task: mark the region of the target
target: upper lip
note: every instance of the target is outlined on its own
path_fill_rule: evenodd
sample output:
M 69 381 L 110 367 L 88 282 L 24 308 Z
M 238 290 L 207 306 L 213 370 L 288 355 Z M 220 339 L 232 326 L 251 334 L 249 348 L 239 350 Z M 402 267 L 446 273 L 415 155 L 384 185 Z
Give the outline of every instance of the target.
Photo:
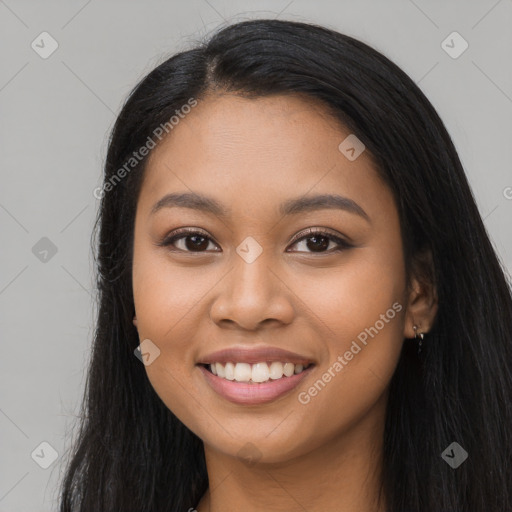
M 306 365 L 314 362 L 313 360 L 303 355 L 279 348 L 270 346 L 250 347 L 237 346 L 239 347 L 232 347 L 213 352 L 201 358 L 197 364 L 225 363 L 230 362 L 243 362 L 251 364 L 255 364 L 261 362 L 271 362 L 275 361 L 284 362 L 289 362 L 295 364 L 301 364 Z

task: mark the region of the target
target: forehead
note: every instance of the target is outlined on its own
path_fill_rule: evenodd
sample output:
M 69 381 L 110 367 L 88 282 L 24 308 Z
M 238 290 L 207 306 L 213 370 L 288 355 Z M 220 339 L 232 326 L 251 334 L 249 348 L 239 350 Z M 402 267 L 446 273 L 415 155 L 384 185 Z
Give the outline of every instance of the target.
M 350 133 L 340 122 L 332 117 L 319 101 L 298 95 L 279 95 L 253 99 L 228 94 L 204 99 L 178 122 L 167 137 L 153 151 L 148 159 L 140 201 L 156 201 L 164 194 L 175 191 L 186 192 L 193 191 L 225 199 L 227 205 L 239 204 L 247 211 L 270 203 L 282 203 L 286 198 L 306 195 L 310 191 L 318 194 L 335 192 L 361 199 L 365 196 L 369 200 L 378 200 L 384 186 L 378 177 L 371 156 L 365 151 L 355 161 L 349 161 L 337 148 Z
M 152 159 L 172 154 L 176 160 L 189 162 L 193 159 L 229 159 L 229 163 L 240 163 L 250 156 L 257 158 L 259 163 L 277 156 L 288 161 L 306 156 L 317 159 L 319 150 L 325 150 L 349 132 L 316 100 L 297 95 L 280 95 L 250 99 L 231 94 L 224 94 L 219 96 L 209 96 L 203 100 L 174 126 L 168 137 L 152 152 Z M 186 154 L 186 150 L 194 147 L 202 149 L 200 154 Z

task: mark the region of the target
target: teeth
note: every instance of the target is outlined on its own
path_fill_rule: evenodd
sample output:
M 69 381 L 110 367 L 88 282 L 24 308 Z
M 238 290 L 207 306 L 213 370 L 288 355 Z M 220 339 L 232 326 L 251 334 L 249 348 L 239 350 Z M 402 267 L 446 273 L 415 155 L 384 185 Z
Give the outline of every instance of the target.
M 269 380 L 270 375 L 270 371 L 267 363 L 259 363 L 252 365 L 252 381 L 261 383 Z
M 290 363 L 285 363 L 283 367 L 283 371 L 285 376 L 289 377 L 293 375 L 294 373 L 294 364 Z
M 223 365 L 219 363 L 216 363 L 216 365 L 217 375 L 220 377 L 225 378 L 225 369 Z
M 225 372 L 225 378 L 228 380 L 234 380 L 235 377 L 234 372 L 234 364 L 230 362 L 227 362 L 224 368 Z
M 247 363 L 238 363 L 235 365 L 234 374 L 234 379 L 239 382 L 244 381 L 248 381 L 251 379 L 252 373 L 251 369 L 251 365 Z M 220 363 L 217 363 L 217 368 L 219 364 Z
M 280 362 L 272 362 L 269 369 L 270 378 L 274 380 L 281 378 L 282 378 L 283 374 L 283 364 Z
M 289 362 L 283 363 L 274 361 L 269 366 L 266 362 L 262 362 L 254 364 L 242 363 L 237 363 L 227 362 L 225 365 L 221 363 L 213 363 L 208 366 L 213 374 L 231 381 L 261 383 L 282 378 L 283 376 L 290 377 L 295 374 L 298 374 L 308 367 L 301 364 L 294 364 Z

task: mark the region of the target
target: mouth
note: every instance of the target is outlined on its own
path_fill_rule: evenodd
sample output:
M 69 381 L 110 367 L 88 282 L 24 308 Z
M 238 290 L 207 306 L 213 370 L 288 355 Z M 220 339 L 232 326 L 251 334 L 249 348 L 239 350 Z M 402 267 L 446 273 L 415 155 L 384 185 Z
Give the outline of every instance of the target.
M 233 362 L 224 362 L 202 363 L 197 365 L 211 388 L 218 394 L 229 401 L 241 405 L 257 405 L 273 401 L 294 389 L 314 368 L 314 363 L 297 363 L 274 361 L 262 362 L 257 363 Z

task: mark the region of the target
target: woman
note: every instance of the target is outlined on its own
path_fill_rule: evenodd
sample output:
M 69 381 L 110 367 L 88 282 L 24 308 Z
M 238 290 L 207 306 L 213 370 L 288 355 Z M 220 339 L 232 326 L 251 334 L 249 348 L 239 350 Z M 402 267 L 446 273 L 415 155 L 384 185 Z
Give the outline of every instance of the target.
M 413 512 L 499 512 L 512 510 L 512 303 L 509 283 L 488 237 L 452 141 L 431 104 L 405 73 L 375 50 L 352 38 L 313 24 L 273 20 L 254 20 L 228 26 L 194 49 L 177 54 L 153 70 L 132 92 L 115 123 L 107 156 L 98 223 L 99 313 L 80 430 L 63 484 L 61 511 L 182 511 L 273 510 Z

